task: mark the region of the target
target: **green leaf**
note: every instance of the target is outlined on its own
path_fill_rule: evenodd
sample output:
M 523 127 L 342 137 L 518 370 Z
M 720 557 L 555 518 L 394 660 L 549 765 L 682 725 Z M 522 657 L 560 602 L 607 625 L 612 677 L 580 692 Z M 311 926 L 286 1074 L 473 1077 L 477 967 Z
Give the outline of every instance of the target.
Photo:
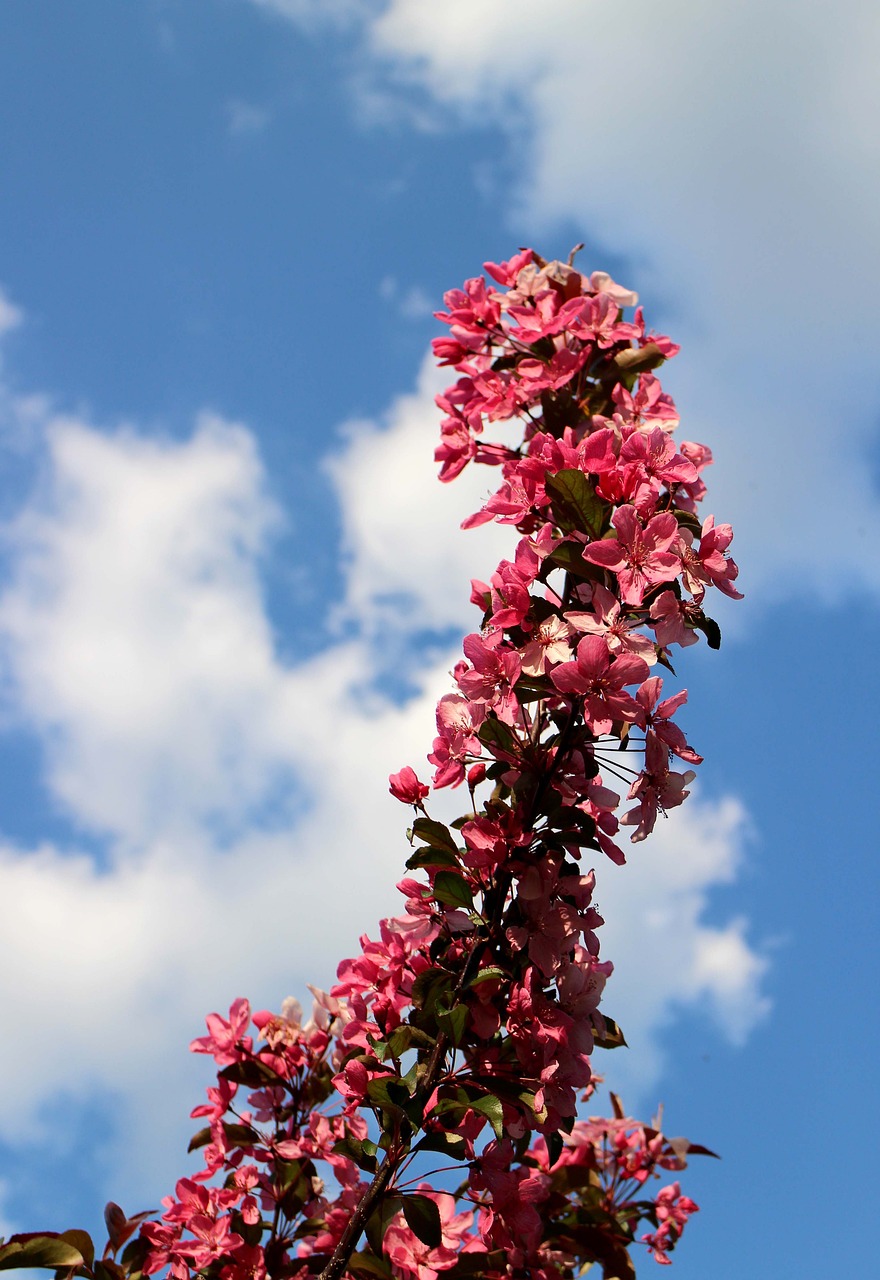
M 422 840 L 432 848 L 447 850 L 453 854 L 457 852 L 457 847 L 448 829 L 444 824 L 428 818 L 420 817 L 414 823 L 412 828 L 413 834 Z
M 460 865 L 460 859 L 458 855 L 446 850 L 433 847 L 420 847 L 410 856 L 405 865 L 409 869 L 448 867 L 456 867 Z
M 714 620 L 704 615 L 702 621 L 696 623 L 696 628 L 703 631 L 706 636 L 708 645 L 711 649 L 716 650 L 720 649 L 721 643 L 721 633 L 720 628 Z
M 675 517 L 680 527 L 686 528 L 699 537 L 703 528 L 700 519 L 695 513 L 677 508 L 673 508 L 672 513 Z
M 438 1012 L 437 1019 L 438 1025 L 447 1036 L 453 1045 L 457 1047 L 461 1044 L 468 1019 L 468 1007 L 464 1004 L 457 1004 L 451 1011 Z
M 464 1139 L 461 1135 L 443 1130 L 432 1130 L 424 1135 L 414 1151 L 429 1151 L 438 1152 L 457 1160 L 464 1160 L 467 1155 L 467 1147 Z
M 485 1116 L 488 1120 L 498 1140 L 502 1140 L 504 1135 L 503 1122 L 503 1108 L 501 1100 L 495 1095 L 484 1095 L 470 1103 L 471 1109 Z
M 252 1126 L 239 1123 L 231 1123 L 223 1121 L 223 1128 L 227 1142 L 232 1146 L 247 1148 L 255 1146 L 259 1141 L 259 1137 Z
M 371 1080 L 367 1087 L 367 1096 L 373 1104 L 383 1110 L 399 1115 L 410 1101 L 410 1092 L 397 1076 L 382 1076 Z
M 581 543 L 563 542 L 546 558 L 544 562 L 563 569 L 574 577 L 584 580 L 602 581 L 604 575 L 602 570 L 583 559 L 583 547 Z
M 395 1029 L 388 1038 L 386 1055 L 398 1059 L 408 1050 L 415 1045 L 421 1048 L 432 1048 L 436 1042 L 434 1038 L 414 1026 L 407 1024 L 403 1024 Z
M 433 890 L 436 900 L 444 905 L 471 910 L 474 904 L 472 891 L 462 876 L 450 871 L 439 871 L 434 879 Z
M 587 534 L 591 540 L 599 539 L 607 527 L 611 506 L 598 496 L 587 474 L 575 469 L 567 469 L 546 477 L 545 487 L 553 502 L 554 513 L 559 526 L 568 530 L 576 529 Z
M 519 755 L 519 745 L 511 728 L 490 714 L 478 730 L 478 736 L 481 742 L 492 750 L 494 754 L 501 753 L 507 758 L 513 760 L 517 759 Z
M 261 1088 L 268 1084 L 273 1085 L 278 1083 L 279 1077 L 275 1071 L 257 1057 L 234 1062 L 225 1067 L 218 1073 L 221 1078 L 252 1088 Z
M 85 1259 L 80 1249 L 57 1233 L 30 1233 L 12 1236 L 0 1249 L 0 1270 L 27 1268 L 29 1267 L 54 1269 L 59 1268 L 75 1268 L 85 1265 Z
M 446 1000 L 452 990 L 453 984 L 453 977 L 446 969 L 432 968 L 421 972 L 413 983 L 412 992 L 412 999 L 415 1007 L 430 1013 L 436 1008 L 437 1004 Z
M 628 373 L 649 371 L 660 366 L 665 361 L 665 357 L 656 344 L 650 342 L 639 348 L 629 347 L 619 352 L 615 355 L 613 363 L 617 370 Z
M 205 1127 L 194 1134 L 189 1143 L 187 1151 L 191 1152 L 207 1145 L 211 1140 L 211 1131 L 210 1127 Z
M 488 966 L 479 970 L 475 977 L 468 983 L 469 987 L 474 987 L 487 981 L 496 980 L 503 980 L 508 976 L 503 968 L 496 966 Z
M 352 1254 L 345 1270 L 364 1280 L 392 1280 L 392 1271 L 384 1260 L 366 1252 L 357 1251 Z
M 435 1201 L 426 1196 L 418 1194 L 404 1196 L 403 1203 L 403 1213 L 407 1224 L 420 1241 L 431 1249 L 438 1248 L 442 1242 L 442 1227 L 438 1205 Z
M 378 1168 L 377 1152 L 378 1148 L 376 1144 L 366 1139 L 362 1141 L 355 1138 L 341 1139 L 333 1145 L 334 1153 L 346 1156 L 352 1160 L 362 1170 L 369 1173 L 375 1173 Z
M 603 1019 L 605 1027 L 604 1035 L 600 1036 L 594 1032 L 594 1041 L 597 1046 L 606 1049 L 613 1049 L 619 1047 L 627 1047 L 627 1043 L 619 1026 L 614 1020 L 600 1012 L 599 1016 Z
M 60 1237 L 79 1251 L 82 1255 L 86 1266 L 91 1267 L 94 1261 L 95 1247 L 90 1235 L 86 1231 L 79 1229 L 70 1229 L 61 1233 Z
M 380 1201 L 379 1205 L 368 1220 L 365 1226 L 365 1233 L 373 1253 L 382 1256 L 382 1242 L 388 1226 L 392 1220 L 402 1208 L 402 1195 L 395 1194 L 388 1194 Z

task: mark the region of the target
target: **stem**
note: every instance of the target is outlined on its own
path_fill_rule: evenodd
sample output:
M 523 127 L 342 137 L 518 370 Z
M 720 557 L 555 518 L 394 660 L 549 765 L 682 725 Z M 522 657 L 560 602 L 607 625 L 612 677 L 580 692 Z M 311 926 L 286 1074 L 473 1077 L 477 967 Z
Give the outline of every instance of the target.
M 396 1170 L 399 1159 L 399 1152 L 392 1147 L 386 1154 L 370 1185 L 354 1211 L 329 1262 L 320 1274 L 319 1280 L 338 1280 L 345 1270 L 366 1224 Z

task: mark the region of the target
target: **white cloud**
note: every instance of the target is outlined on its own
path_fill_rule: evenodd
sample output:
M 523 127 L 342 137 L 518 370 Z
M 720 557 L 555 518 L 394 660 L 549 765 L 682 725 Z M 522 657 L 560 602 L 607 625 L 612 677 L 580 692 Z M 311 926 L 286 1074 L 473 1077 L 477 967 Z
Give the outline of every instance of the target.
M 229 135 L 234 138 L 250 137 L 262 133 L 268 125 L 271 119 L 271 112 L 264 107 L 238 99 L 231 99 L 225 105 Z
M 0 336 L 20 326 L 24 318 L 22 310 L 10 301 L 5 291 L 0 288 Z
M 262 599 L 262 558 L 278 520 L 252 434 L 245 428 L 205 414 L 186 441 L 148 437 L 131 428 L 102 433 L 85 421 L 51 416 L 44 424 L 47 452 L 44 480 L 6 533 L 10 575 L 0 598 L 0 640 L 7 711 L 44 744 L 47 790 L 88 833 L 81 848 L 0 846 L 4 927 L 0 934 L 0 996 L 8 1026 L 50 1026 L 53 1051 L 31 1054 L 11 1035 L 0 1044 L 0 1080 L 17 1105 L 0 1115 L 0 1138 L 32 1146 L 47 1100 L 66 1097 L 73 1112 L 93 1098 L 116 1099 L 122 1134 L 109 1193 L 131 1204 L 151 1203 L 177 1174 L 198 1067 L 186 1060 L 185 1045 L 200 1030 L 202 1013 L 245 993 L 270 1006 L 309 980 L 330 984 L 337 959 L 355 950 L 357 934 L 395 908 L 407 815 L 386 793 L 386 775 L 408 762 L 420 766 L 432 737 L 433 707 L 459 646 L 411 673 L 419 691 L 401 707 L 382 697 L 372 682 L 393 633 L 472 626 L 466 578 L 486 574 L 511 543 L 502 529 L 455 535 L 456 522 L 476 505 L 487 481 L 478 472 L 446 489 L 433 479 L 433 378 L 425 368 L 417 392 L 392 404 L 385 425 L 359 423 L 330 467 L 339 489 L 348 551 L 346 608 L 356 633 L 297 666 L 280 659 Z M 659 1030 L 677 1007 L 707 1003 L 729 1036 L 741 1037 L 763 1011 L 756 987 L 762 966 L 737 923 L 711 929 L 702 919 L 710 886 L 735 874 L 743 819 L 735 804 L 701 802 L 677 821 L 671 873 L 641 846 L 615 907 L 621 1001 L 630 1001 L 628 1032 L 645 1046 L 644 1087 L 660 1063 Z M 649 1008 L 626 976 L 636 934 L 650 939 L 657 978 Z M 124 1155 L 135 1146 L 137 1169 Z
M 360 25 L 377 6 L 370 0 L 249 0 L 254 5 L 268 13 L 287 20 L 308 31 L 328 25 L 337 29 Z
M 437 307 L 436 301 L 432 299 L 424 289 L 417 285 L 403 287 L 393 275 L 387 275 L 381 280 L 379 290 L 380 297 L 385 301 L 391 303 L 404 318 L 414 320 L 425 319 L 432 316 Z
M 426 6 L 418 0 L 390 0 L 368 29 L 363 52 L 376 88 L 386 95 L 397 85 L 399 114 L 424 113 L 424 94 L 465 121 L 493 119 L 510 134 L 512 239 L 549 236 L 573 226 L 612 256 L 632 262 L 627 282 L 640 290 L 651 318 L 665 305 L 664 323 L 686 347 L 669 374 L 689 436 L 711 443 L 721 464 L 713 481 L 713 504 L 736 528 L 746 587 L 778 595 L 805 589 L 827 595 L 880 585 L 880 570 L 870 534 L 880 513 L 864 454 L 876 426 L 880 379 L 865 346 L 866 310 L 880 291 L 880 262 L 875 227 L 880 191 L 876 121 L 880 107 L 880 16 L 866 0 L 848 0 L 831 11 L 792 0 L 754 0 L 696 11 L 688 0 L 636 0 L 624 6 L 581 0 L 550 0 L 539 7 L 524 0 L 451 0 L 442 6 Z M 844 495 L 843 509 L 829 521 L 816 514 Z M 828 493 L 829 471 L 834 473 L 834 499 Z

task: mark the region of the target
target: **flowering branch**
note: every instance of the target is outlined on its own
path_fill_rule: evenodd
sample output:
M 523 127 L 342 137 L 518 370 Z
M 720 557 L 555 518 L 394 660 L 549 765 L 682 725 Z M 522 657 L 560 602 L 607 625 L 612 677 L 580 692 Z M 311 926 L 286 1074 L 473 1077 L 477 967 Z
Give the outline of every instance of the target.
M 655 1259 L 665 1264 L 695 1206 L 673 1182 L 651 1198 L 644 1186 L 662 1170 L 682 1170 L 687 1155 L 707 1151 L 628 1118 L 615 1097 L 613 1118 L 580 1120 L 578 1107 L 596 1088 L 590 1055 L 624 1044 L 623 1034 L 599 1005 L 612 964 L 600 960 L 594 872 L 580 867 L 585 850 L 623 864 L 620 828 L 640 842 L 687 794 L 699 757 L 674 719 L 687 697 L 683 689 L 664 697 L 660 666 L 672 673 L 671 650 L 705 639 L 717 649 L 720 631 L 703 610 L 708 589 L 738 598 L 729 526 L 697 518 L 709 449 L 672 439 L 678 416 L 653 371 L 679 350 L 668 338 L 647 332 L 637 298 L 600 272 L 590 276 L 526 250 L 445 296 L 448 335 L 433 344 L 441 364 L 454 366 L 459 378 L 436 400 L 444 415 L 436 457 L 447 482 L 472 462 L 500 467 L 501 483 L 465 527 L 495 520 L 518 533 L 514 556 L 471 590 L 482 624 L 464 640 L 451 691 L 438 702 L 430 787 L 408 765 L 390 779 L 391 793 L 414 810 L 402 914 L 381 922 L 379 940 L 362 937 L 360 954 L 342 962 L 331 993 L 317 992 L 311 1021 L 290 1001 L 278 1017 L 238 1001 L 191 1048 L 212 1055 L 220 1072 L 206 1103 L 192 1113 L 209 1121 L 190 1146 L 203 1150 L 204 1170 L 180 1181 L 160 1220 L 143 1223 L 115 1261 L 131 1219 L 112 1236 L 104 1261 L 94 1263 L 76 1240 L 64 1239 L 79 1261 L 59 1264 L 97 1280 L 156 1273 L 238 1280 L 319 1275 L 322 1280 L 437 1280 L 438 1275 L 567 1278 L 596 1262 L 607 1276 L 634 1275 L 629 1249 L 642 1222 L 654 1228 L 640 1237 Z M 449 826 L 429 816 L 428 796 L 466 780 L 472 807 Z M 463 1170 L 459 1187 L 440 1190 L 430 1160 Z M 37 1247 L 20 1236 L 0 1250 L 0 1267 L 17 1264 L 7 1251 L 26 1241 L 20 1265 L 33 1265 Z

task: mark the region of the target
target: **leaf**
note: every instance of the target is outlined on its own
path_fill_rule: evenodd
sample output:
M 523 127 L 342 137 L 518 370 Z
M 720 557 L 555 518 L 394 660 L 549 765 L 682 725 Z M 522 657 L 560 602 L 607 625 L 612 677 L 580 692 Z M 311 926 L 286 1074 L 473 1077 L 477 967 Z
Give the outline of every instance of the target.
M 57 1233 L 29 1233 L 12 1236 L 0 1249 L 0 1270 L 15 1269 L 32 1267 L 53 1269 L 62 1268 L 76 1268 L 84 1265 L 85 1260 L 81 1251 Z
M 552 1169 L 558 1159 L 564 1147 L 563 1135 L 560 1131 L 555 1131 L 546 1136 L 546 1141 L 548 1153 L 548 1167 Z
M 432 1048 L 436 1042 L 434 1038 L 414 1026 L 407 1024 L 403 1024 L 394 1030 L 388 1038 L 386 1055 L 398 1059 L 409 1049 L 414 1045 L 423 1048 Z
M 94 1265 L 94 1270 L 95 1280 L 125 1280 L 126 1273 L 121 1264 L 110 1258 L 104 1258 L 97 1261 Z
M 412 830 L 414 834 L 432 848 L 442 849 L 457 854 L 457 847 L 448 829 L 444 824 L 428 818 L 420 817 L 414 822 Z
M 711 649 L 716 650 L 720 649 L 721 643 L 721 633 L 719 625 L 712 619 L 704 615 L 701 620 L 695 623 L 696 629 L 703 631 L 706 636 L 708 645 Z
M 438 968 L 430 968 L 420 973 L 413 983 L 412 992 L 413 1005 L 430 1013 L 434 1010 L 439 1002 L 449 995 L 452 989 L 453 981 L 452 975 L 446 970 Z
M 402 1208 L 402 1196 L 395 1193 L 385 1195 L 365 1225 L 365 1233 L 371 1248 L 375 1254 L 382 1256 L 382 1243 L 386 1230 L 392 1220 Z
M 411 1194 L 403 1198 L 403 1213 L 407 1224 L 420 1241 L 431 1249 L 438 1248 L 442 1242 L 442 1227 L 438 1205 L 429 1197 L 417 1194 Z
M 80 1252 L 86 1266 L 91 1267 L 94 1261 L 95 1247 L 90 1235 L 86 1231 L 79 1229 L 70 1229 L 61 1233 L 60 1239 L 64 1240 Z
M 459 856 L 446 850 L 433 847 L 420 847 L 410 856 L 405 865 L 409 869 L 455 867 L 461 865 Z
M 698 536 L 701 534 L 702 526 L 700 519 L 695 513 L 674 507 L 670 513 L 674 515 L 680 527 L 686 528 Z
M 472 891 L 461 875 L 448 871 L 439 871 L 434 879 L 433 890 L 436 900 L 444 905 L 471 910 L 474 904 Z
M 333 1153 L 349 1157 L 361 1170 L 370 1173 L 375 1173 L 378 1168 L 378 1162 L 376 1155 L 378 1149 L 375 1143 L 365 1140 L 361 1141 L 355 1138 L 348 1138 L 337 1141 L 333 1147 Z
M 460 1135 L 443 1130 L 432 1130 L 424 1135 L 414 1151 L 432 1151 L 444 1154 L 455 1160 L 462 1160 L 466 1158 L 467 1148 L 464 1138 Z
M 400 1114 L 410 1101 L 410 1093 L 398 1077 L 388 1075 L 372 1079 L 367 1086 L 367 1095 L 371 1102 L 383 1110 L 387 1110 L 394 1114 Z
M 351 1256 L 345 1270 L 365 1280 L 391 1280 L 392 1274 L 390 1267 L 384 1260 L 366 1252 L 356 1251 Z
M 261 1088 L 267 1084 L 274 1085 L 278 1083 L 279 1077 L 275 1071 L 256 1056 L 233 1063 L 223 1068 L 217 1075 L 232 1082 L 242 1084 L 251 1088 Z
M 470 1105 L 471 1109 L 485 1116 L 488 1120 L 497 1138 L 500 1142 L 504 1138 L 503 1119 L 503 1108 L 501 1100 L 495 1095 L 485 1095 L 472 1101 Z
M 500 721 L 494 716 L 489 715 L 478 730 L 479 740 L 497 755 L 500 753 L 505 759 L 516 760 L 519 755 L 518 743 L 511 728 Z
M 503 968 L 496 966 L 488 966 L 479 970 L 475 977 L 468 983 L 469 987 L 474 987 L 486 981 L 499 980 L 503 980 L 508 976 Z
M 545 563 L 561 568 L 576 578 L 587 580 L 601 581 L 603 577 L 603 571 L 583 559 L 583 544 L 571 542 L 563 542 L 546 558 Z
M 611 505 L 600 499 L 586 473 L 575 469 L 565 469 L 553 475 L 548 475 L 545 482 L 546 491 L 552 497 L 554 512 L 560 527 L 577 530 L 588 534 L 591 540 L 599 539 L 607 527 Z
M 439 1012 L 437 1016 L 438 1025 L 447 1036 L 453 1045 L 457 1047 L 461 1044 L 468 1019 L 468 1007 L 464 1004 L 457 1004 L 452 1010 Z
M 599 1048 L 612 1049 L 619 1047 L 628 1047 L 624 1036 L 618 1024 L 611 1018 L 599 1012 L 599 1016 L 605 1023 L 605 1034 L 601 1036 L 594 1031 L 594 1042 Z
M 619 371 L 629 373 L 647 371 L 660 366 L 665 361 L 665 357 L 656 344 L 650 342 L 639 348 L 629 347 L 617 353 L 614 358 L 613 364 Z
M 205 1127 L 200 1130 L 191 1138 L 187 1148 L 188 1153 L 196 1150 L 208 1144 L 211 1140 L 211 1132 L 210 1127 Z

